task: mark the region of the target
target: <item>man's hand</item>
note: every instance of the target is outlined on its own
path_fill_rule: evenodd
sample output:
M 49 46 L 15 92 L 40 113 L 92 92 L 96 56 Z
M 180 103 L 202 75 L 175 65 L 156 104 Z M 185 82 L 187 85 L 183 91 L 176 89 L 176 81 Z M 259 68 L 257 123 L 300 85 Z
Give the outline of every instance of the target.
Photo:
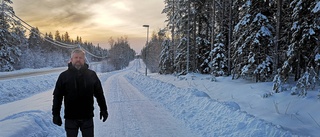
M 103 120 L 101 121 L 105 122 L 107 120 L 108 116 L 108 112 L 106 111 L 101 111 L 100 114 L 100 121 L 103 117 Z
M 53 123 L 59 126 L 63 125 L 62 124 L 62 121 L 60 116 L 53 116 Z

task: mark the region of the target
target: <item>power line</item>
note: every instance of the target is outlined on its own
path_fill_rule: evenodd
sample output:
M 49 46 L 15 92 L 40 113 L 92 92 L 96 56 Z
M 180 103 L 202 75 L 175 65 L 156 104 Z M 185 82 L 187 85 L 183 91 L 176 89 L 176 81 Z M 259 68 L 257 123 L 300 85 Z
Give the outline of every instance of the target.
M 96 58 L 102 58 L 100 59 L 107 58 L 107 56 L 98 56 L 90 52 L 84 48 L 79 44 L 75 45 L 76 44 L 68 44 L 58 41 L 51 39 L 53 38 L 48 37 L 44 34 L 39 31 L 40 32 L 35 32 L 31 29 L 35 27 L 33 27 L 29 24 L 17 16 L 13 13 L 9 12 L 12 16 L 11 16 L 5 12 L 2 12 L 6 15 L 11 18 L 15 21 L 17 22 L 21 21 L 22 22 L 21 25 L 28 30 L 34 34 L 38 36 L 43 38 L 43 39 L 56 46 L 60 46 L 59 47 L 72 49 L 80 47 L 78 48 L 80 48 L 90 55 Z M 41 36 L 42 35 L 44 36 Z
M 43 34 L 45 39 L 49 39 L 53 41 L 62 45 L 69 46 L 71 47 L 69 48 L 74 48 L 78 47 L 77 46 L 77 45 L 68 44 L 57 41 L 52 39 L 52 38 L 44 36 L 46 35 L 44 34 L 39 31 L 38 33 L 40 33 L 42 36 Z M 17 16 L 15 14 L 11 13 L 11 14 L 17 18 L 19 18 L 17 19 L 21 21 L 31 28 L 35 28 L 33 27 Z M 32 32 L 34 32 L 36 35 L 37 33 L 33 31 L 31 29 L 27 29 L 30 30 Z M 22 25 L 24 26 L 23 23 Z M 67 47 L 68 49 L 69 47 Z
M 31 32 L 34 32 L 32 33 L 40 37 L 43 37 L 44 39 L 45 40 L 49 42 L 50 42 L 50 43 L 63 48 L 75 48 L 78 46 L 74 45 L 68 46 L 60 44 L 61 42 L 56 41 L 50 38 L 51 39 L 47 39 L 50 37 L 45 37 L 41 36 L 42 33 L 40 32 L 35 32 L 31 29 L 29 27 L 33 28 L 30 26 L 28 27 L 22 24 L 21 24 L 23 27 Z M 18 20 L 16 20 L 12 17 L 6 13 L 5 14 L 16 21 Z M 39 34 L 37 33 L 40 33 L 40 36 Z

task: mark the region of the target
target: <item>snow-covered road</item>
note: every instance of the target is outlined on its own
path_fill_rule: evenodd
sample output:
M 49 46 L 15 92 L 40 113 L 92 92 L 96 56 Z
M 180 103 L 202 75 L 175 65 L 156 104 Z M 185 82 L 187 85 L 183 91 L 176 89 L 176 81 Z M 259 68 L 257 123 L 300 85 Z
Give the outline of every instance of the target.
M 133 136 L 138 137 L 145 137 L 149 136 L 156 137 L 170 137 L 185 136 L 196 137 L 183 123 L 183 122 L 173 117 L 171 113 L 166 109 L 162 106 L 156 102 L 152 101 L 148 98 L 143 95 L 139 90 L 128 82 L 124 76 L 128 71 L 116 74 L 108 78 L 108 79 L 104 84 L 108 105 L 109 114 L 109 118 L 105 124 L 97 120 L 95 121 L 96 125 L 96 135 L 103 137 L 107 136 L 120 137 L 129 137 Z
M 99 118 L 99 107 L 95 102 L 95 115 L 94 120 L 96 137 L 152 137 L 194 137 L 201 136 L 205 137 L 226 136 L 279 136 L 283 137 L 300 136 L 299 133 L 305 132 L 296 132 L 291 128 L 287 128 L 259 118 L 242 110 L 237 102 L 229 101 L 221 102 L 210 97 L 207 93 L 195 88 L 182 88 L 169 83 L 152 78 L 154 76 L 145 76 L 142 61 L 138 59 L 130 63 L 129 67 L 123 70 L 105 73 L 98 73 L 99 77 L 102 82 L 108 107 L 109 117 L 106 122 L 102 122 Z M 64 126 L 59 127 L 53 124 L 51 112 L 53 87 L 59 73 L 53 73 L 40 76 L 33 76 L 16 79 L 0 80 L 0 137 L 61 137 L 65 136 Z
M 102 122 L 99 118 L 99 108 L 95 102 L 95 115 L 94 119 L 95 127 L 95 136 L 100 137 L 110 136 L 113 137 L 132 137 L 130 136 L 145 137 L 149 136 L 158 137 L 170 137 L 185 136 L 196 137 L 186 125 L 180 120 L 173 117 L 172 113 L 156 102 L 150 100 L 146 97 L 136 88 L 126 80 L 125 75 L 140 67 L 140 62 L 135 62 L 134 65 L 123 71 L 112 72 L 99 75 L 102 82 L 107 102 L 109 114 L 109 118 L 106 122 Z M 52 98 L 53 87 L 52 89 L 39 93 L 27 98 L 23 95 L 17 95 L 25 99 L 23 99 L 0 105 L 1 114 L 0 115 L 0 137 L 13 137 L 28 136 L 40 137 L 44 136 L 57 137 L 64 136 L 64 126 L 59 127 L 51 123 L 52 118 L 51 114 Z M 59 76 L 56 74 L 50 74 L 47 76 L 41 76 L 50 78 Z M 12 81 L 19 82 L 20 80 L 7 80 L 4 83 Z M 36 76 L 29 78 L 32 79 L 37 79 Z M 20 94 L 27 94 L 29 93 L 23 92 Z M 21 80 L 25 82 L 30 80 Z M 25 87 L 26 90 L 31 87 Z M 63 117 L 63 112 L 60 113 Z M 54 79 L 49 82 L 55 81 Z

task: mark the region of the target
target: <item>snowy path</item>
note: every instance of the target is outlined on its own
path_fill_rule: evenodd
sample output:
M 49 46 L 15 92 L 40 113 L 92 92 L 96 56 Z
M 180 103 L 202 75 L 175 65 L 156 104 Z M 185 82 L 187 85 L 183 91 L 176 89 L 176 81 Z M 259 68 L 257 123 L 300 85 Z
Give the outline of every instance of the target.
M 178 119 L 174 118 L 170 112 L 156 102 L 150 100 L 146 97 L 136 88 L 128 82 L 124 75 L 130 73 L 135 69 L 140 68 L 140 63 L 135 61 L 135 64 L 125 70 L 99 75 L 102 82 L 107 102 L 109 114 L 109 118 L 106 122 L 102 122 L 99 118 L 99 108 L 95 101 L 95 115 L 94 119 L 95 127 L 95 137 L 130 137 L 134 136 L 141 137 L 146 137 L 150 136 L 155 137 L 175 137 L 180 136 L 189 137 L 196 137 L 184 123 Z M 51 122 L 52 118 L 51 114 L 52 98 L 53 89 L 49 89 L 49 90 L 39 93 L 27 98 L 0 105 L 0 137 L 17 137 L 24 136 L 28 137 L 32 136 L 37 137 L 58 137 L 65 136 L 64 124 L 60 127 L 55 125 Z M 48 78 L 56 77 L 58 76 L 48 75 Z M 60 115 L 63 116 L 63 110 Z M 79 131 L 79 136 L 81 137 L 81 133 Z M 12 80 L 16 82 L 20 80 Z M 7 81 L 4 83 L 8 83 L 11 81 Z M 31 80 L 36 79 L 36 77 Z
M 96 135 L 102 137 L 106 136 L 119 137 L 130 137 L 132 136 L 147 137 L 147 136 L 158 137 L 162 136 L 165 137 L 190 136 L 195 137 L 186 127 L 182 122 L 176 119 L 164 108 L 155 102 L 151 101 L 147 98 L 137 89 L 133 86 L 125 79 L 123 75 L 129 72 L 124 72 L 112 76 L 104 83 L 105 93 L 107 98 L 109 114 L 109 118 L 105 124 L 100 121 L 96 120 L 95 122 L 96 126 Z
M 109 117 L 106 122 L 99 121 L 99 108 L 95 102 L 95 115 L 94 120 L 96 137 L 151 137 L 194 137 L 201 136 L 205 137 L 226 136 L 230 137 L 247 136 L 275 136 L 288 137 L 306 135 L 304 132 L 298 131 L 291 128 L 287 128 L 259 118 L 241 109 L 237 102 L 229 101 L 219 101 L 211 98 L 206 92 L 186 86 L 186 88 L 176 86 L 171 83 L 163 82 L 144 75 L 144 70 L 141 60 L 134 60 L 127 69 L 119 71 L 104 73 L 98 73 L 99 77 L 102 82 L 108 106 Z M 52 108 L 52 95 L 54 83 L 58 77 L 58 73 L 52 73 L 52 74 L 4 80 L 0 81 L 0 137 L 61 137 L 65 136 L 64 126 L 59 127 L 52 123 L 51 106 Z M 63 116 L 63 111 L 60 115 Z

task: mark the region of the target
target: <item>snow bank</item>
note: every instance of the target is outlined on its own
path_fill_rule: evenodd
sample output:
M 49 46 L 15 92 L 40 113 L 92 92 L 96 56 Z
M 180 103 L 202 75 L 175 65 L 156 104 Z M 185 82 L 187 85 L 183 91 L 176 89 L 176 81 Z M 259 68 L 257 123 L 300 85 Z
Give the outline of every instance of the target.
M 127 79 L 147 96 L 152 99 L 160 103 L 170 111 L 172 112 L 174 116 L 182 120 L 197 134 L 203 136 L 279 136 L 286 137 L 297 136 L 281 127 L 257 118 L 241 110 L 238 104 L 234 102 L 221 102 L 212 99 L 204 92 L 191 88 L 185 89 L 176 87 L 172 84 L 166 83 L 141 75 L 134 73 L 126 74 Z
M 58 73 L 53 73 L 55 74 L 50 74 L 46 75 L 38 76 L 25 77 L 20 79 L 16 79 L 2 80 L 0 83 L 0 105 L 3 104 L 15 101 L 26 98 L 33 95 L 47 90 L 53 88 L 58 77 Z
M 65 133 L 63 129 L 56 126 L 51 122 L 51 113 L 35 110 L 33 111 L 27 111 L 16 114 L 0 120 L 1 134 L 2 135 L 6 136 L 19 137 L 49 137 L 61 136 Z M 12 132 L 13 129 L 16 132 Z
M 50 89 L 54 88 L 57 79 L 60 73 L 61 72 L 57 73 L 54 73 L 45 75 L 41 75 L 26 77 L 24 77 L 20 79 L 18 78 L 5 80 L 1 80 L 0 85 L 0 105 L 3 104 L 23 99 L 29 97 L 38 93 L 46 91 Z M 114 73 L 115 72 L 111 72 L 109 73 L 97 73 L 97 74 L 100 78 L 101 81 L 105 81 L 108 77 Z

